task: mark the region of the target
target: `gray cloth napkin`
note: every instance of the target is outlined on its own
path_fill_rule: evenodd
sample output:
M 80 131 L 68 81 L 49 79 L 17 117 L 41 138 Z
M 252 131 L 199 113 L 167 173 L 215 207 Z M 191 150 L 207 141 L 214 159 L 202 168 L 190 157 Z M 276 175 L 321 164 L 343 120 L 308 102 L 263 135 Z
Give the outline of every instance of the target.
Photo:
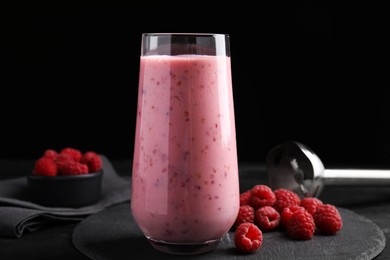
M 130 200 L 130 188 L 131 190 L 130 180 L 122 177 L 117 174 L 106 156 L 102 155 L 103 167 L 102 192 L 100 200 L 94 204 L 78 208 L 67 208 L 47 207 L 36 204 L 29 199 L 27 191 L 27 177 L 22 177 L 0 181 L 0 237 L 9 237 L 18 238 L 22 236 L 23 232 L 27 231 L 32 232 L 54 222 L 79 221 L 90 215 L 100 211 L 111 206 Z

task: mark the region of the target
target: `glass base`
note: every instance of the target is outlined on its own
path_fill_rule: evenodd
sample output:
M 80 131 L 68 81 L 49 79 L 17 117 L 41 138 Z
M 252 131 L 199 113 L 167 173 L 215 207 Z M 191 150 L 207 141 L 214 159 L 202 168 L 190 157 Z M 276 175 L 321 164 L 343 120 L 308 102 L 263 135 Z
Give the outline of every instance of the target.
M 151 238 L 147 238 L 152 246 L 156 249 L 160 251 L 168 254 L 181 255 L 193 255 L 204 254 L 212 251 L 215 250 L 221 240 L 222 239 L 210 240 L 203 243 L 176 243 L 168 242 L 160 240 L 155 240 Z

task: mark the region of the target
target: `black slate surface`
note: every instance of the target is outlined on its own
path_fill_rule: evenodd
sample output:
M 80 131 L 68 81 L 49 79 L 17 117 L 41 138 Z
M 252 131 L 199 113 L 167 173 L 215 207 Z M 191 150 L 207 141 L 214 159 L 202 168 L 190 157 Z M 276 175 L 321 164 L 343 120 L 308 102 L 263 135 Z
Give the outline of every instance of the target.
M 62 224 L 54 224 L 35 232 L 27 232 L 20 238 L 0 238 L 0 259 L 24 260 L 29 259 L 50 260 L 54 259 L 59 260 L 84 260 L 91 259 L 75 248 L 72 242 L 73 230 L 77 225 L 77 223 Z M 336 187 L 326 187 L 320 197 L 324 202 L 334 204 L 339 207 L 346 208 L 352 210 L 356 213 L 371 220 L 381 228 L 389 242 L 390 238 L 390 189 L 384 186 L 372 187 L 354 187 L 348 186 L 344 187 L 338 186 Z M 258 183 L 267 183 L 267 174 L 263 165 L 255 163 L 240 163 L 240 187 L 242 191 L 249 188 Z M 31 170 L 34 164 L 33 160 L 19 160 L 0 159 L 0 179 L 6 179 L 20 177 L 24 176 L 27 171 Z M 131 169 L 132 165 L 130 160 L 121 160 L 110 160 L 118 174 L 126 178 L 131 177 Z M 390 259 L 390 247 L 386 246 L 380 254 L 374 260 L 386 259 Z M 234 256 L 228 255 L 225 259 L 245 259 L 245 256 Z M 270 259 L 278 259 L 280 258 L 274 257 Z M 118 252 L 117 259 L 121 253 Z M 129 242 L 127 246 L 132 246 Z M 372 242 L 368 239 L 367 243 Z M 258 259 L 264 259 L 259 256 Z M 148 250 L 152 250 L 151 246 Z
M 363 259 L 372 259 L 384 249 L 386 241 L 383 231 L 372 221 L 350 210 L 343 208 L 339 208 L 344 224 L 342 229 L 337 235 L 331 236 L 315 235 L 311 240 L 301 241 L 292 240 L 282 231 L 263 233 L 263 246 L 253 254 L 242 254 L 234 246 L 233 235 L 232 231 L 227 234 L 215 251 L 206 254 L 195 256 L 175 256 L 162 253 L 153 248 L 142 234 L 132 217 L 129 203 L 124 203 L 110 208 L 89 217 L 82 221 L 74 230 L 72 240 L 75 247 L 82 253 L 92 259 L 100 260 L 107 259 L 170 259 L 174 258 L 197 259 L 308 259 Z

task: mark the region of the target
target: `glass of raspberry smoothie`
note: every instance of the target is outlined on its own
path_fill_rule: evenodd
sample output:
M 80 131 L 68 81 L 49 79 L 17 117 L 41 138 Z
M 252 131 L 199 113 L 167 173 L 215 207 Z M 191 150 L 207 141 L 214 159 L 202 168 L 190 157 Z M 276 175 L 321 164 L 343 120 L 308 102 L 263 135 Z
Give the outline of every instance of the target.
M 165 253 L 186 255 L 206 253 L 215 249 L 221 239 L 233 225 L 238 213 L 239 205 L 239 186 L 235 123 L 233 101 L 229 35 L 220 34 L 160 33 L 144 33 L 142 37 L 137 115 L 132 177 L 131 209 L 136 222 L 153 247 Z

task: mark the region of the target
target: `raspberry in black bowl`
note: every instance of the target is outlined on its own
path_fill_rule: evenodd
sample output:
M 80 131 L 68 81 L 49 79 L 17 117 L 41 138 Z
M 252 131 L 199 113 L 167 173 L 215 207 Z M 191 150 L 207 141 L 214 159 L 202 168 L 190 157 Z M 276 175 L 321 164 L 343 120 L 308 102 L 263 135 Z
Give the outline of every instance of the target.
M 96 202 L 100 199 L 103 173 L 101 157 L 96 152 L 90 151 L 83 153 L 77 149 L 67 147 L 58 152 L 50 148 L 44 152 L 43 156 L 36 160 L 32 174 L 27 176 L 29 193 L 32 201 L 43 206 L 54 207 L 69 207 L 76 208 L 90 205 Z

